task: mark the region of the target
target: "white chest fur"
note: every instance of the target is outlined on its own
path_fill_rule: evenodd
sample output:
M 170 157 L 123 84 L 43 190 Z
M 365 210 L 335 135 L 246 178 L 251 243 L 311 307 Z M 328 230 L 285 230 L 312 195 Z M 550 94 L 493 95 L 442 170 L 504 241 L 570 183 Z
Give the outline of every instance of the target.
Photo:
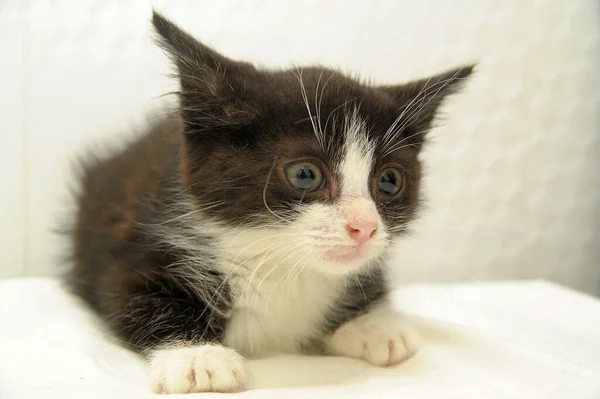
M 259 356 L 271 352 L 281 352 L 294 353 L 300 350 L 299 344 L 317 336 L 329 310 L 343 290 L 344 279 L 337 276 L 325 276 L 313 270 L 298 271 L 281 267 L 281 271 L 266 267 L 255 269 L 248 267 L 231 281 L 235 299 L 230 320 L 226 332 L 225 343 L 230 346 L 247 355 Z

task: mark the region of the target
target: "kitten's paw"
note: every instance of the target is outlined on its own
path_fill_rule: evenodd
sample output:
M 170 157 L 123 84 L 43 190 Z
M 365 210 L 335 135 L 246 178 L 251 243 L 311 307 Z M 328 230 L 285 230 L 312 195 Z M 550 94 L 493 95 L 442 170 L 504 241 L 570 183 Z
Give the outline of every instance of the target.
M 246 368 L 245 359 L 233 349 L 218 345 L 206 345 L 168 349 L 156 351 L 150 359 L 149 370 L 150 383 L 153 391 L 157 393 L 221 392 L 237 392 L 243 390 L 246 379 Z
M 325 342 L 328 352 L 334 355 L 338 355 L 361 359 L 365 360 L 373 365 L 384 366 L 395 364 L 412 356 L 418 349 L 420 341 L 418 336 L 414 331 L 407 327 L 398 314 L 389 310 L 377 309 L 347 322 L 338 328 Z

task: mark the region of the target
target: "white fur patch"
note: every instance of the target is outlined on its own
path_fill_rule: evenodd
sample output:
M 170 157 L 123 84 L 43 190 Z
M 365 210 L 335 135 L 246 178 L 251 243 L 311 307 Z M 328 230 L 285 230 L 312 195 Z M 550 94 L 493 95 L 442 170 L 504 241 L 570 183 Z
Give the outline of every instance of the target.
M 322 322 L 326 319 L 327 312 L 341 293 L 343 288 L 343 279 L 339 277 L 325 276 L 313 270 L 296 270 L 288 267 L 277 270 L 275 264 L 262 264 L 248 280 L 234 285 L 237 296 L 226 333 L 225 342 L 245 354 L 256 356 L 277 352 L 294 353 L 301 352 L 300 344 L 319 337 Z
M 413 331 L 407 328 L 405 323 L 398 314 L 391 310 L 384 308 L 378 308 L 347 322 L 326 339 L 327 350 L 330 354 L 344 356 L 365 360 L 374 365 L 382 366 L 395 364 L 406 359 L 411 356 L 417 351 L 419 344 L 419 338 Z
M 299 343 L 316 337 L 320 325 L 333 302 L 342 292 L 345 275 L 327 276 L 313 268 L 313 263 L 320 260 L 313 257 L 314 251 L 309 247 L 310 243 L 302 238 L 306 232 L 295 231 L 293 227 L 281 229 L 264 229 L 246 230 L 222 234 L 224 259 L 222 263 L 225 267 L 235 300 L 226 333 L 225 343 L 248 355 L 259 355 L 271 352 L 296 353 L 300 351 Z
M 149 375 L 151 387 L 154 392 L 171 394 L 176 393 L 207 392 L 237 392 L 243 389 L 246 382 L 247 372 L 244 358 L 232 349 L 219 345 L 210 345 L 205 345 L 159 350 L 154 353 L 149 364 Z
M 346 117 L 345 130 L 346 135 L 344 157 L 339 168 L 339 172 L 342 179 L 342 187 L 341 191 L 342 197 L 360 197 L 366 199 L 370 199 L 369 184 L 369 179 L 374 159 L 374 148 L 373 144 L 369 142 L 366 133 L 366 124 L 358 116 L 357 111 L 351 115 Z

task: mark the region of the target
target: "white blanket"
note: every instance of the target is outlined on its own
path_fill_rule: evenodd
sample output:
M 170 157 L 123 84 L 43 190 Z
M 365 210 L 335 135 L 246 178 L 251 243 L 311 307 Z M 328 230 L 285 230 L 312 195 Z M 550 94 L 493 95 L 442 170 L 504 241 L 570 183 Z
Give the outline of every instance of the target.
M 398 366 L 390 368 L 375 368 L 361 361 L 348 359 L 284 356 L 250 362 L 252 383 L 248 391 L 236 395 L 241 398 L 355 397 L 492 399 L 497 398 L 525 399 L 546 398 L 568 399 L 600 398 L 600 301 L 542 282 L 483 284 L 406 287 L 394 294 L 394 299 L 399 309 L 408 314 L 425 340 L 424 347 L 416 357 Z M 114 344 L 101 330 L 96 319 L 63 291 L 55 280 L 45 279 L 0 280 L 0 399 L 28 398 L 135 399 L 153 396 L 147 389 L 143 365 L 136 356 Z M 202 398 L 221 397 L 217 394 L 202 394 Z

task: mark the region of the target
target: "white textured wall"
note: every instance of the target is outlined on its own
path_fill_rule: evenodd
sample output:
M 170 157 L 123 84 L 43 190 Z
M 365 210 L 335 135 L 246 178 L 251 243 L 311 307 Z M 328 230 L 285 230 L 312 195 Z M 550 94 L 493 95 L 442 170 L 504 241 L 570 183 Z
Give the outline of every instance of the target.
M 448 102 L 446 124 L 432 133 L 434 139 L 423 156 L 429 171 L 425 184 L 429 207 L 413 236 L 398 248 L 394 266 L 400 281 L 473 280 L 495 278 L 547 278 L 592 292 L 600 292 L 600 72 L 600 7 L 596 0 L 498 0 L 280 1 L 189 0 L 154 4 L 191 32 L 230 56 L 253 60 L 269 66 L 316 62 L 365 73 L 382 82 L 397 82 L 426 75 L 467 62 L 479 62 L 478 71 L 464 93 Z M 71 177 L 67 161 L 80 146 L 93 140 L 112 140 L 144 125 L 144 118 L 152 118 L 162 100 L 157 96 L 175 87 L 165 76 L 167 62 L 149 40 L 150 1 L 89 0 L 0 0 L 0 178 L 3 183 L 0 276 L 51 274 L 63 245 L 49 231 L 66 206 L 66 185 Z

